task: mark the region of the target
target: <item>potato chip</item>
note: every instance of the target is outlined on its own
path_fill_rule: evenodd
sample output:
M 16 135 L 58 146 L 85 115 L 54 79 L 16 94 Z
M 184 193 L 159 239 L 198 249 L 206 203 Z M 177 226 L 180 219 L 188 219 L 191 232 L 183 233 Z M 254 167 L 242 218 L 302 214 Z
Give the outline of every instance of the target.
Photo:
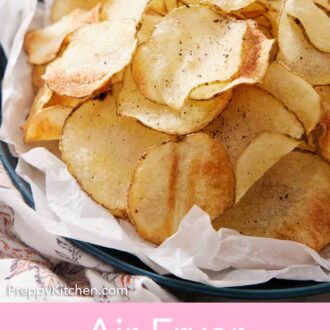
M 31 75 L 32 85 L 35 91 L 37 91 L 41 88 L 42 88 L 45 83 L 42 77 L 45 72 L 47 65 L 34 65 L 32 66 Z
M 141 26 L 137 34 L 137 39 L 138 37 L 139 44 L 146 42 L 151 36 L 155 27 L 162 19 L 164 17 L 156 13 L 145 13 L 141 21 Z
M 323 52 L 330 53 L 330 19 L 325 11 L 324 11 L 315 4 L 313 0 L 287 0 L 285 4 L 285 9 L 288 14 L 298 19 L 302 24 L 310 42 L 318 49 Z
M 171 139 L 168 135 L 147 128 L 132 119 L 117 116 L 115 101 L 117 87 L 115 86 L 114 95 L 109 95 L 85 103 L 74 111 L 66 121 L 60 143 L 62 158 L 67 165 L 69 171 L 76 179 L 83 190 L 91 196 L 95 201 L 108 209 L 116 216 L 125 217 L 127 210 L 127 195 L 133 170 L 141 156 L 151 147 Z
M 83 10 L 77 9 L 73 11 L 68 15 L 63 17 L 60 21 L 42 29 L 38 29 L 27 32 L 24 41 L 24 48 L 27 53 L 29 62 L 32 64 L 43 64 L 49 62 L 54 59 L 60 50 L 63 42 L 67 35 L 78 29 L 78 28 L 87 23 L 97 22 L 99 17 L 99 8 L 98 6 L 87 12 Z
M 322 7 L 327 10 L 330 11 L 330 1 L 328 0 L 314 0 L 315 3 L 321 7 Z
M 229 12 L 241 9 L 248 6 L 256 1 L 257 0 L 205 0 L 204 2 L 211 4 L 212 4 L 218 7 L 222 10 L 228 12 Z
M 234 79 L 228 82 L 219 82 L 205 85 L 195 88 L 190 94 L 190 98 L 200 100 L 204 100 L 212 98 L 212 97 L 233 87 L 240 84 L 254 84 L 258 82 L 263 78 L 267 71 L 271 52 L 273 44 L 273 40 L 266 39 L 266 37 L 257 29 L 255 24 L 251 21 L 248 21 L 248 27 L 242 51 L 242 63 L 240 68 Z
M 323 114 L 320 121 L 320 126 L 321 132 L 316 131 L 313 138 L 317 140 L 317 144 L 319 148 L 319 154 L 323 156 L 327 160 L 330 162 L 330 86 L 319 86 L 315 88 L 321 97 L 322 103 Z
M 290 110 L 295 113 L 304 126 L 308 135 L 311 132 L 319 122 L 321 114 L 321 102 L 320 97 L 310 84 L 298 76 L 292 73 L 283 65 L 278 63 L 271 64 L 267 73 L 260 86 L 262 88 L 269 92 L 284 103 L 288 108 Z
M 45 85 L 43 85 L 38 92 L 33 103 L 28 119 L 23 126 L 24 136 L 24 142 L 29 143 L 39 141 L 44 141 L 59 140 L 64 122 L 66 118 L 72 110 L 75 107 L 84 100 L 64 96 L 56 95 Z
M 135 35 L 136 31 L 134 20 L 117 20 L 91 24 L 83 27 L 75 32 L 70 43 L 61 57 L 57 59 L 49 65 L 43 78 L 46 82 L 49 88 L 58 94 L 81 98 L 90 95 L 95 91 L 101 88 L 108 83 L 112 76 L 122 70 L 130 61 L 136 46 L 137 42 Z
M 168 13 L 173 10 L 177 8 L 178 7 L 178 3 L 177 0 L 163 0 L 165 5 L 165 7 L 167 11 L 167 13 Z
M 280 20 L 278 34 L 278 39 L 280 51 L 278 56 L 278 60 L 284 63 L 292 70 L 301 77 L 313 84 L 325 85 L 330 83 L 330 54 L 323 53 L 313 47 L 305 38 L 303 32 L 297 23 L 293 20 L 283 11 Z
M 70 107 L 64 107 L 59 105 L 57 106 L 52 106 L 45 108 L 41 111 L 37 113 L 23 126 L 24 136 L 24 141 L 27 143 L 38 141 L 46 141 L 59 140 L 61 135 L 63 126 L 66 119 L 73 109 Z
M 143 13 L 149 1 L 150 0 L 133 0 L 135 1 L 127 0 L 107 0 L 102 7 L 101 16 L 104 20 L 134 19 L 138 24 L 140 21 Z
M 329 210 L 330 200 L 330 166 L 316 156 L 308 153 L 295 151 L 284 157 L 262 177 L 232 209 L 226 211 L 223 215 L 213 222 L 216 229 L 223 227 L 234 229 L 245 235 L 267 237 L 278 239 L 292 240 L 306 245 L 316 250 L 320 250 L 330 242 L 330 214 Z
M 119 94 L 117 100 L 118 113 L 125 116 L 132 117 L 138 120 L 143 124 L 154 129 L 170 134 L 175 134 L 180 135 L 195 132 L 204 128 L 210 122 L 216 118 L 225 108 L 228 104 L 231 98 L 232 92 L 228 91 L 209 101 L 196 101 L 188 99 L 183 107 L 179 111 L 170 109 L 169 107 L 151 101 L 143 96 L 135 85 L 131 75 L 130 68 L 125 73 L 122 89 Z
M 175 233 L 184 217 L 193 205 L 197 205 L 210 215 L 212 220 L 232 205 L 235 185 L 233 170 L 225 150 L 221 144 L 202 132 L 186 136 L 181 142 L 170 142 L 151 149 L 142 159 L 135 170 L 128 196 L 129 216 L 132 222 L 136 227 L 141 237 L 157 244 L 161 243 L 168 237 Z
M 165 1 L 163 0 L 151 0 L 149 3 L 148 7 L 147 12 L 151 12 L 156 13 L 162 16 L 164 16 L 167 14 L 167 10 L 165 6 Z
M 244 150 L 238 158 L 235 169 L 236 183 L 236 195 L 235 202 L 237 203 L 254 183 L 262 177 L 264 173 L 280 160 L 284 156 L 290 152 L 299 145 L 299 141 L 288 137 L 282 134 L 270 132 L 263 132 L 254 139 Z
M 51 16 L 52 22 L 54 22 L 59 21 L 62 17 L 67 15 L 71 13 L 73 10 L 78 8 L 84 10 L 90 10 L 96 6 L 100 3 L 100 4 L 105 1 L 103 0 L 55 0 L 51 9 Z
M 249 85 L 236 87 L 231 102 L 225 111 L 214 121 L 210 125 L 206 127 L 204 131 L 210 134 L 219 141 L 224 144 L 231 160 L 232 164 L 236 164 L 238 158 L 246 147 L 261 133 L 266 131 L 284 134 L 299 140 L 304 133 L 304 129 L 293 113 L 289 112 L 281 102 L 265 91 L 254 86 Z
M 238 21 L 217 14 L 207 7 L 199 6 L 191 6 L 189 7 L 182 7 L 172 11 L 155 27 L 152 37 L 143 44 L 139 46 L 133 60 L 132 70 L 133 78 L 142 94 L 151 100 L 161 104 L 165 104 L 178 111 L 184 104 L 191 90 L 198 85 L 216 81 L 225 81 L 232 78 L 239 70 L 241 63 L 241 50 L 247 26 L 246 21 Z

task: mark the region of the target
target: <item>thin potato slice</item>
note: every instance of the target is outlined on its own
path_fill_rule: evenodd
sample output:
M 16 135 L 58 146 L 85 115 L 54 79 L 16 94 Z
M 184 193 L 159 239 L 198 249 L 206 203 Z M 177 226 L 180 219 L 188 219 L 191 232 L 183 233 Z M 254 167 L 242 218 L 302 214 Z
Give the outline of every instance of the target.
M 51 16 L 52 22 L 56 22 L 60 20 L 62 17 L 67 15 L 73 11 L 73 10 L 78 8 L 84 10 L 90 10 L 99 4 L 103 2 L 103 0 L 55 0 L 52 6 L 51 12 Z
M 299 141 L 288 137 L 282 134 L 270 132 L 263 132 L 254 139 L 244 150 L 238 158 L 235 170 L 236 180 L 236 197 L 235 202 L 237 203 L 254 183 L 262 177 L 264 173 L 280 160 L 284 156 L 290 152 L 299 145 Z
M 42 77 L 45 72 L 47 65 L 34 65 L 32 66 L 31 75 L 32 85 L 35 91 L 37 91 L 41 88 L 42 88 L 45 83 Z
M 147 12 L 153 12 L 158 14 L 162 16 L 164 16 L 167 14 L 167 10 L 165 6 L 165 1 L 163 0 L 151 0 L 148 6 Z
M 313 88 L 313 86 L 298 76 L 292 73 L 283 65 L 279 63 L 274 63 L 270 65 L 269 69 L 260 86 L 262 88 L 266 90 L 284 103 L 288 108 L 290 110 L 295 113 L 304 126 L 308 135 L 311 132 L 319 122 L 321 115 L 321 98 Z
M 330 86 L 320 86 L 316 87 L 316 89 L 317 93 L 318 92 L 321 97 L 322 103 L 323 114 L 320 121 L 320 125 L 322 130 L 321 135 L 318 137 L 318 141 L 317 141 L 319 148 L 320 153 L 324 158 L 330 162 Z
M 59 140 L 61 135 L 63 126 L 66 119 L 71 112 L 73 107 L 66 107 L 57 105 L 59 106 L 51 106 L 43 109 L 30 118 L 27 122 L 23 127 L 24 133 L 24 142 L 29 143 L 39 141 L 48 141 Z
M 54 59 L 60 50 L 63 42 L 67 35 L 78 29 L 78 28 L 87 23 L 93 23 L 98 21 L 99 17 L 99 8 L 98 6 L 87 12 L 83 10 L 77 9 L 65 16 L 58 22 L 45 28 L 30 31 L 25 35 L 24 44 L 24 48 L 28 55 L 28 59 L 31 64 L 43 64 L 49 62 Z
M 248 20 L 248 27 L 243 46 L 242 53 L 242 63 L 240 68 L 234 79 L 231 81 L 206 84 L 196 88 L 190 93 L 190 98 L 198 100 L 207 100 L 222 92 L 241 84 L 254 84 L 260 81 L 264 76 L 266 74 L 269 62 L 270 54 L 273 44 L 273 40 L 268 39 L 257 29 L 255 24 Z
M 28 119 L 23 127 L 24 135 L 24 142 L 29 143 L 39 141 L 44 141 L 59 140 L 64 122 L 66 118 L 72 110 L 75 107 L 84 100 L 64 96 L 56 95 L 45 85 L 43 85 L 38 92 L 33 103 Z
M 330 200 L 330 166 L 316 156 L 305 152 L 292 152 L 283 158 L 262 177 L 232 209 L 228 210 L 213 223 L 216 229 L 223 227 L 234 229 L 245 235 L 267 237 L 278 239 L 292 240 L 307 245 L 316 250 L 320 250 L 330 242 L 330 214 L 329 210 Z
M 232 93 L 231 91 L 226 92 L 215 98 L 209 101 L 199 101 L 187 100 L 184 106 L 179 111 L 171 109 L 165 105 L 158 104 L 149 100 L 142 95 L 136 86 L 131 75 L 130 68 L 125 73 L 122 89 L 119 94 L 117 100 L 118 114 L 134 118 L 138 120 L 143 124 L 154 129 L 170 134 L 174 134 L 181 135 L 195 132 L 204 128 L 210 122 L 216 118 L 225 108 L 229 103 Z
M 172 11 L 155 27 L 152 37 L 143 44 L 139 46 L 133 60 L 132 70 L 133 78 L 142 94 L 151 100 L 161 104 L 165 104 L 178 111 L 184 104 L 191 90 L 198 85 L 220 80 L 225 81 L 232 78 L 238 71 L 241 64 L 241 52 L 243 41 L 247 28 L 247 23 L 243 21 L 237 21 L 217 14 L 207 7 L 199 6 L 181 7 Z
M 83 190 L 87 193 L 98 203 L 110 210 L 115 216 L 126 217 L 127 211 L 127 195 L 133 170 L 141 156 L 151 147 L 172 139 L 168 135 L 149 129 L 129 118 L 118 117 L 116 113 L 115 95 L 108 95 L 104 99 L 92 100 L 84 104 L 73 112 L 66 121 L 61 139 L 60 146 L 63 161 L 67 164 L 68 170 L 76 179 Z
M 287 0 L 285 5 L 285 9 L 288 14 L 298 19 L 302 24 L 311 43 L 318 49 L 323 52 L 330 53 L 330 19 L 325 11 L 324 11 L 315 4 L 313 0 Z
M 278 39 L 280 51 L 278 56 L 278 60 L 284 63 L 297 74 L 312 84 L 326 85 L 330 83 L 330 54 L 323 53 L 314 48 L 305 38 L 303 32 L 299 26 L 283 11 L 280 18 L 278 34 Z
M 95 23 L 81 28 L 74 33 L 70 43 L 61 57 L 57 59 L 49 65 L 43 78 L 46 82 L 49 88 L 58 94 L 81 98 L 82 97 L 88 96 L 108 83 L 112 76 L 122 70 L 130 61 L 136 46 L 137 42 L 135 35 L 136 31 L 134 20 L 118 20 L 99 23 Z
M 236 164 L 238 158 L 246 147 L 261 133 L 265 131 L 280 133 L 290 136 L 296 139 L 300 139 L 304 133 L 304 129 L 294 114 L 287 110 L 284 105 L 270 94 L 254 86 L 240 86 L 235 89 L 231 102 L 224 112 L 204 130 L 225 145 L 231 160 L 232 164 Z
M 314 0 L 315 3 L 320 6 L 324 8 L 329 11 L 330 11 L 330 1 L 328 0 Z
M 185 137 L 181 142 L 170 142 L 151 149 L 142 159 L 135 170 L 128 196 L 129 214 L 141 237 L 157 244 L 161 243 L 168 237 L 175 233 L 187 212 L 196 204 L 209 214 L 212 220 L 232 205 L 235 185 L 233 170 L 225 150 L 221 144 L 205 134 L 198 133 Z
M 243 8 L 248 6 L 256 1 L 257 0 L 207 0 L 204 2 L 212 4 L 218 7 L 222 10 L 228 12 L 229 12 L 242 9 Z
M 147 41 L 151 36 L 156 25 L 162 20 L 163 16 L 160 15 L 156 13 L 145 13 L 141 21 L 141 26 L 137 34 L 137 37 L 139 41 L 139 45 Z
M 140 21 L 143 13 L 149 1 L 150 0 L 133 0 L 135 1 L 127 0 L 107 0 L 102 7 L 101 16 L 104 20 L 134 19 L 138 24 Z

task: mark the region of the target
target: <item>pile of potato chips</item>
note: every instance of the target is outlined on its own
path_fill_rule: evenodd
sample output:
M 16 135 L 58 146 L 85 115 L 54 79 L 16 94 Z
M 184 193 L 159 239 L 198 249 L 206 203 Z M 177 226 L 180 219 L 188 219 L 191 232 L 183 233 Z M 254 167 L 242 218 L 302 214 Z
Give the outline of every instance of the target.
M 159 244 L 176 232 L 182 220 L 193 205 L 197 205 L 209 214 L 215 228 L 228 227 L 247 235 L 293 240 L 320 250 L 330 242 L 330 0 L 60 0 L 56 0 L 52 9 L 52 24 L 44 28 L 30 31 L 26 34 L 24 46 L 32 71 L 32 82 L 37 94 L 23 129 L 25 143 L 59 140 L 62 159 L 83 190 L 117 217 L 129 219 L 143 239 Z

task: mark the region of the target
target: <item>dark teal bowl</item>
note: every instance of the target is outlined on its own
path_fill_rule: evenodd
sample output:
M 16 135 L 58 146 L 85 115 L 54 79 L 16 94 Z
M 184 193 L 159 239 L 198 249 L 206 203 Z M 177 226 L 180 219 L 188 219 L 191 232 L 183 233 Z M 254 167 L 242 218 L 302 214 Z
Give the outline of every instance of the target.
M 194 300 L 208 300 L 207 296 L 214 296 L 209 300 L 252 300 L 256 301 L 275 300 L 291 300 L 297 298 L 330 293 L 330 283 L 321 283 L 310 281 L 302 281 L 272 280 L 266 283 L 251 286 L 228 288 L 218 288 L 194 282 L 181 279 L 171 275 L 160 275 L 156 273 L 144 264 L 136 257 L 128 253 L 113 249 L 106 248 L 80 241 L 71 240 L 76 246 L 100 259 L 104 262 L 121 270 L 132 274 L 148 276 L 161 285 L 171 290 L 188 301 L 192 296 Z M 1 160 L 12 181 L 19 191 L 26 202 L 30 207 L 34 208 L 34 202 L 30 187 L 23 179 L 19 177 L 15 171 L 17 159 L 12 156 L 7 145 L 0 141 L 0 154 Z M 0 46 L 0 76 L 2 80 L 6 63 L 5 56 Z M 0 91 L 0 105 L 1 103 L 1 89 Z

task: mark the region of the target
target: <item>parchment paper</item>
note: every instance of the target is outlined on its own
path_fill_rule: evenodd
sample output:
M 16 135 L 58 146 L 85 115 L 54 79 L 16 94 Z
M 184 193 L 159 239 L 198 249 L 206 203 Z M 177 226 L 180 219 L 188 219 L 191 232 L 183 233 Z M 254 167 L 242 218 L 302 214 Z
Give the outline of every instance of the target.
M 13 153 L 19 155 L 18 173 L 31 184 L 38 216 L 37 220 L 41 221 L 47 232 L 133 253 L 146 263 L 151 268 L 160 273 L 172 273 L 179 277 L 219 287 L 236 286 L 261 283 L 273 278 L 303 280 L 330 281 L 330 247 L 319 254 L 307 247 L 297 243 L 263 238 L 245 237 L 232 230 L 224 229 L 217 232 L 212 228 L 208 215 L 196 206 L 187 214 L 177 233 L 158 247 L 139 238 L 133 227 L 126 221 L 117 220 L 104 209 L 92 201 L 81 189 L 66 169 L 62 161 L 44 147 L 27 146 L 23 144 L 20 126 L 24 122 L 33 98 L 30 76 L 30 70 L 22 46 L 24 35 L 28 29 L 42 26 L 49 21 L 48 14 L 51 1 L 46 1 L 46 5 L 38 4 L 36 0 L 0 0 L 0 38 L 9 60 L 3 84 L 3 124 L 0 131 L 0 138 L 10 144 Z M 56 142 L 46 145 L 56 153 Z

